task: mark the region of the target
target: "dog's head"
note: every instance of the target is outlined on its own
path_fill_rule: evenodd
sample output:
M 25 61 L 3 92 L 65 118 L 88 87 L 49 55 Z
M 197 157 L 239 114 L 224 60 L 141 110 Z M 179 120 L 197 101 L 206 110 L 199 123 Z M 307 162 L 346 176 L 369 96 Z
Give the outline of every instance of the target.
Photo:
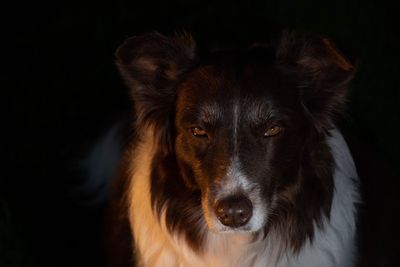
M 342 111 L 346 95 L 346 86 L 352 75 L 353 67 L 338 51 L 328 39 L 286 34 L 275 47 L 255 46 L 244 50 L 208 53 L 202 57 L 198 56 L 195 43 L 188 35 L 167 37 L 154 33 L 128 39 L 117 51 L 117 65 L 131 90 L 137 115 L 137 125 L 140 130 L 151 126 L 155 132 L 155 139 L 163 155 L 172 155 L 178 166 L 180 176 L 172 179 L 183 179 L 185 187 L 180 190 L 200 192 L 203 214 L 209 228 L 216 232 L 231 232 L 235 231 L 256 232 L 274 222 L 274 218 L 279 217 L 291 221 L 293 216 L 300 217 L 298 224 L 313 223 L 322 212 L 329 213 L 333 189 L 332 172 L 332 160 L 324 139 L 333 124 L 334 115 Z M 276 222 L 277 228 L 285 222 Z

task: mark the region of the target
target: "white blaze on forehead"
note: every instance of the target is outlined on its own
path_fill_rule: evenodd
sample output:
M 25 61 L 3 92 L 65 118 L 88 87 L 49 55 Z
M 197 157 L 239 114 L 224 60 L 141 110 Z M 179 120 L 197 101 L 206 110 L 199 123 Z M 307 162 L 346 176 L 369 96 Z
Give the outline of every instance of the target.
M 240 111 L 240 105 L 237 101 L 233 103 L 233 129 L 234 153 L 237 153 L 238 148 L 237 147 L 238 141 L 237 143 L 238 137 L 239 117 Z

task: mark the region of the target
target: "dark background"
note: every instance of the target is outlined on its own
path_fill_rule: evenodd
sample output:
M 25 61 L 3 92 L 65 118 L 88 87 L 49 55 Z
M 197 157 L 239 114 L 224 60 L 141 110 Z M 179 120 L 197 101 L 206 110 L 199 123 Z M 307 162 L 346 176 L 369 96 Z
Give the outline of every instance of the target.
M 121 112 L 130 108 L 128 95 L 114 66 L 114 51 L 123 40 L 129 36 L 155 30 L 166 34 L 184 30 L 192 33 L 201 45 L 212 47 L 250 44 L 255 41 L 268 41 L 279 35 L 283 29 L 305 30 L 330 36 L 349 57 L 358 61 L 359 67 L 351 88 L 348 116 L 341 124 L 348 133 L 354 155 L 359 166 L 365 204 L 361 207 L 360 234 L 361 266 L 400 266 L 397 245 L 398 241 L 399 185 L 400 164 L 398 155 L 400 148 L 400 97 L 398 15 L 393 1 L 318 1 L 308 0 L 288 1 L 220 1 L 216 2 L 194 1 L 133 1 L 116 0 L 91 2 L 55 1 L 16 1 L 11 5 L 1 7 L 1 59 L 1 133 L 0 149 L 2 158 L 0 172 L 0 266 L 101 266 L 103 259 L 100 238 L 102 206 L 84 205 L 80 198 L 70 194 L 71 188 L 80 183 L 79 163 L 92 143 L 118 116 Z

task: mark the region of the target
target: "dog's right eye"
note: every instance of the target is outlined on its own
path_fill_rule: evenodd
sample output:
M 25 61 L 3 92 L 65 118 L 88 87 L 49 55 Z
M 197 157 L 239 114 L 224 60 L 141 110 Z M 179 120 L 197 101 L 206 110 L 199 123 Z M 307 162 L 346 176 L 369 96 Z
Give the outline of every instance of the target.
M 194 137 L 205 138 L 209 137 L 208 136 L 206 131 L 200 127 L 193 127 L 192 129 L 191 127 L 191 132 Z

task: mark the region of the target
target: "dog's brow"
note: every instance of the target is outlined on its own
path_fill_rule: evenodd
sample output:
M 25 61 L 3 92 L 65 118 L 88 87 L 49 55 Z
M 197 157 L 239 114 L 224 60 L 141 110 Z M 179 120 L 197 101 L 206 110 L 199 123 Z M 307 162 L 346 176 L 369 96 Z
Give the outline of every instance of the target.
M 204 122 L 212 124 L 216 122 L 221 119 L 222 113 L 221 115 L 221 110 L 218 104 L 213 102 L 209 102 L 200 106 L 200 116 L 201 118 Z
M 246 116 L 248 120 L 256 122 L 263 122 L 272 116 L 273 111 L 272 111 L 270 105 L 269 107 L 268 103 L 256 101 L 252 101 L 246 100 L 246 104 L 248 111 L 245 115 Z
M 188 106 L 184 109 L 184 117 L 188 120 L 193 122 L 194 121 L 200 121 L 207 124 L 214 124 L 221 120 L 222 115 L 222 111 L 220 107 L 219 107 L 217 103 L 198 103 L 198 105 L 194 105 Z

